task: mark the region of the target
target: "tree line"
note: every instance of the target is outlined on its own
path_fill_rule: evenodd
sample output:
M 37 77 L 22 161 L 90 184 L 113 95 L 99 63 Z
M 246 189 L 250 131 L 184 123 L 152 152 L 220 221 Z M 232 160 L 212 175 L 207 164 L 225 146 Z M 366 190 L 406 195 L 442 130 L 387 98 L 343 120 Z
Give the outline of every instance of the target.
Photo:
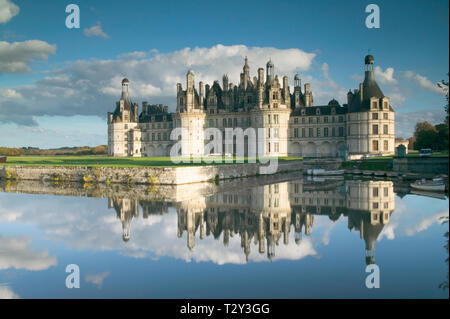
M 13 148 L 4 147 L 0 147 L 0 156 L 7 156 L 40 155 L 45 155 L 49 156 L 58 155 L 79 156 L 92 155 L 107 155 L 107 145 L 100 145 L 95 147 L 84 146 L 80 147 L 64 147 L 52 149 L 42 149 L 33 147 Z
M 445 94 L 446 103 L 444 107 L 446 114 L 444 122 L 436 125 L 433 125 L 426 121 L 417 123 L 415 127 L 414 135 L 409 138 L 409 149 L 419 150 L 425 148 L 429 148 L 433 150 L 442 151 L 449 151 L 449 146 L 449 82 L 444 80 L 437 84 L 445 91 L 446 95 Z

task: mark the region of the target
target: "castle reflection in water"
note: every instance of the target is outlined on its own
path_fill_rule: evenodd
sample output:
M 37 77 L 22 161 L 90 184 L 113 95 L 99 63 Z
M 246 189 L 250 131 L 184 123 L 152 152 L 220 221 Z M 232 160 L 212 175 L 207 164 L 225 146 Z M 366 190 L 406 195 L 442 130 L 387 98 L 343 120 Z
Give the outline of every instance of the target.
M 375 243 L 384 226 L 389 223 L 390 217 L 395 208 L 394 189 L 392 181 L 331 181 L 324 183 L 309 183 L 302 180 L 298 180 L 218 193 L 211 196 L 199 196 L 178 202 L 150 201 L 122 198 L 109 198 L 109 207 L 115 209 L 122 224 L 124 242 L 129 240 L 132 219 L 138 217 L 141 211 L 144 219 L 151 215 L 168 213 L 170 206 L 176 207 L 178 218 L 178 237 L 182 237 L 184 232 L 187 231 L 187 247 L 193 250 L 196 236 L 203 240 L 207 236 L 212 236 L 216 239 L 223 238 L 223 245 L 228 246 L 231 237 L 239 236 L 243 252 L 248 260 L 252 241 L 258 245 L 258 253 L 266 254 L 271 261 L 276 253 L 276 247 L 282 241 L 284 245 L 288 245 L 290 232 L 295 231 L 295 243 L 300 245 L 303 235 L 309 236 L 312 231 L 315 215 L 324 215 L 334 222 L 341 218 L 347 218 L 348 228 L 359 232 L 365 243 L 366 264 L 375 264 Z

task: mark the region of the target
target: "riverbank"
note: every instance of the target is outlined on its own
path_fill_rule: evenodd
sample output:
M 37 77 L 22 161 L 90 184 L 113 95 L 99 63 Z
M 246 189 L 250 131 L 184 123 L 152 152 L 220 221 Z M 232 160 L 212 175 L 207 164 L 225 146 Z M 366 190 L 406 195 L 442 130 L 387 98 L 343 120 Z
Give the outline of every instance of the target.
M 262 173 L 269 164 L 255 163 L 247 163 L 245 164 L 227 164 L 195 166 L 152 167 L 146 166 L 130 167 L 102 166 L 57 166 L 47 165 L 43 166 L 33 165 L 0 165 L 0 179 L 9 180 L 27 180 L 50 181 L 55 183 L 70 182 L 97 183 L 103 183 L 107 185 L 115 183 L 124 184 L 144 184 L 167 185 L 176 185 L 203 182 L 217 182 L 218 180 L 264 175 Z M 277 163 L 276 169 L 272 173 L 291 172 L 297 171 L 303 169 L 303 161 L 299 160 L 282 160 Z

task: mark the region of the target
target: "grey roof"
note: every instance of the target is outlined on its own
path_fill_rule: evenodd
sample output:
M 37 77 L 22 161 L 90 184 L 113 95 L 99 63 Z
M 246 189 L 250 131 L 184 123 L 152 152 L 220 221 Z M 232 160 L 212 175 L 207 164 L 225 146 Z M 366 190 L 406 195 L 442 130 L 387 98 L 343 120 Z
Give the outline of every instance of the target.
M 353 98 L 349 106 L 349 112 L 361 112 L 370 110 L 370 99 L 374 97 L 380 99 L 384 97 L 384 95 L 375 80 L 373 71 L 365 71 L 365 78 L 363 84 L 363 97 L 361 103 L 361 92 L 358 90 L 356 94 L 353 95 Z M 391 104 L 389 107 L 392 112 L 393 110 Z
M 347 106 L 345 103 L 344 106 L 334 105 L 314 106 L 304 107 L 300 107 L 296 108 L 291 112 L 291 116 L 319 116 L 317 112 L 318 108 L 320 111 L 320 115 L 332 115 L 332 109 L 334 108 L 336 112 L 336 115 L 346 114 L 347 112 Z M 304 114 L 302 114 L 302 110 L 305 110 Z

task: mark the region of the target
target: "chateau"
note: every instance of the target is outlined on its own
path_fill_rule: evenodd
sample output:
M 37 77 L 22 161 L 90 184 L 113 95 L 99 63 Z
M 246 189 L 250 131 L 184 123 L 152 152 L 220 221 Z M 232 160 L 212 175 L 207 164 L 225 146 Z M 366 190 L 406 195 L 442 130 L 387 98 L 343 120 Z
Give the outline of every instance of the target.
M 375 244 L 384 227 L 389 224 L 391 215 L 395 209 L 394 185 L 392 181 L 360 181 L 352 180 L 321 183 L 297 180 L 228 191 L 208 196 L 192 193 L 191 198 L 172 202 L 150 201 L 127 198 L 110 198 L 108 202 L 109 208 L 114 208 L 117 217 L 122 224 L 122 237 L 125 242 L 130 241 L 132 221 L 138 219 L 140 215 L 145 219 L 151 216 L 169 214 L 169 206 L 173 205 L 177 213 L 177 236 L 186 240 L 187 249 L 194 249 L 196 240 L 202 240 L 209 236 L 218 240 L 222 238 L 224 246 L 228 246 L 233 237 L 240 238 L 241 246 L 247 260 L 251 252 L 251 248 L 257 246 L 257 253 L 266 254 L 268 259 L 273 259 L 276 255 L 276 248 L 283 244 L 288 246 L 290 234 L 293 230 L 295 243 L 300 246 L 303 236 L 310 236 L 313 230 L 314 220 L 327 217 L 334 222 L 345 219 L 349 230 L 359 232 L 359 236 L 365 243 L 365 260 L 367 264 L 375 264 Z
M 182 136 L 183 141 L 179 156 L 204 156 L 205 152 L 217 154 L 236 153 L 235 141 L 232 151 L 223 141 L 221 149 L 205 150 L 205 145 L 216 137 L 204 133 L 209 128 L 218 128 L 223 134 L 227 128 L 235 129 L 242 128 L 245 134 L 244 155 L 248 155 L 249 139 L 245 130 L 251 128 L 258 130 L 258 153 L 270 156 L 343 157 L 357 158 L 364 156 L 391 155 L 395 153 L 395 137 L 394 132 L 395 114 L 389 98 L 385 96 L 375 81 L 374 72 L 374 59 L 372 55 L 367 55 L 364 60 L 365 64 L 365 77 L 359 88 L 347 93 L 347 103 L 341 105 L 334 98 L 326 105 L 314 106 L 313 92 L 309 83 L 302 85 L 300 74 L 295 74 L 293 93 L 288 84 L 288 77 L 284 76 L 281 80 L 274 73 L 274 64 L 270 60 L 266 66 L 266 70 L 259 68 L 255 77 L 251 78 L 249 65 L 246 57 L 238 86 L 230 83 L 227 75 L 223 76 L 221 86 L 217 80 L 211 86 L 202 82 L 196 87 L 193 70 L 187 73 L 186 90 L 181 83 L 177 84 L 177 107 L 175 113 L 169 113 L 167 106 L 142 103 L 142 111 L 139 115 L 139 105 L 132 102 L 128 91 L 130 82 L 125 78 L 122 82 L 122 96 L 113 113 L 108 113 L 108 152 L 110 156 L 129 156 L 136 157 L 169 156 L 172 146 L 176 143 L 178 138 L 171 139 L 171 133 L 174 128 L 181 128 L 189 133 Z

